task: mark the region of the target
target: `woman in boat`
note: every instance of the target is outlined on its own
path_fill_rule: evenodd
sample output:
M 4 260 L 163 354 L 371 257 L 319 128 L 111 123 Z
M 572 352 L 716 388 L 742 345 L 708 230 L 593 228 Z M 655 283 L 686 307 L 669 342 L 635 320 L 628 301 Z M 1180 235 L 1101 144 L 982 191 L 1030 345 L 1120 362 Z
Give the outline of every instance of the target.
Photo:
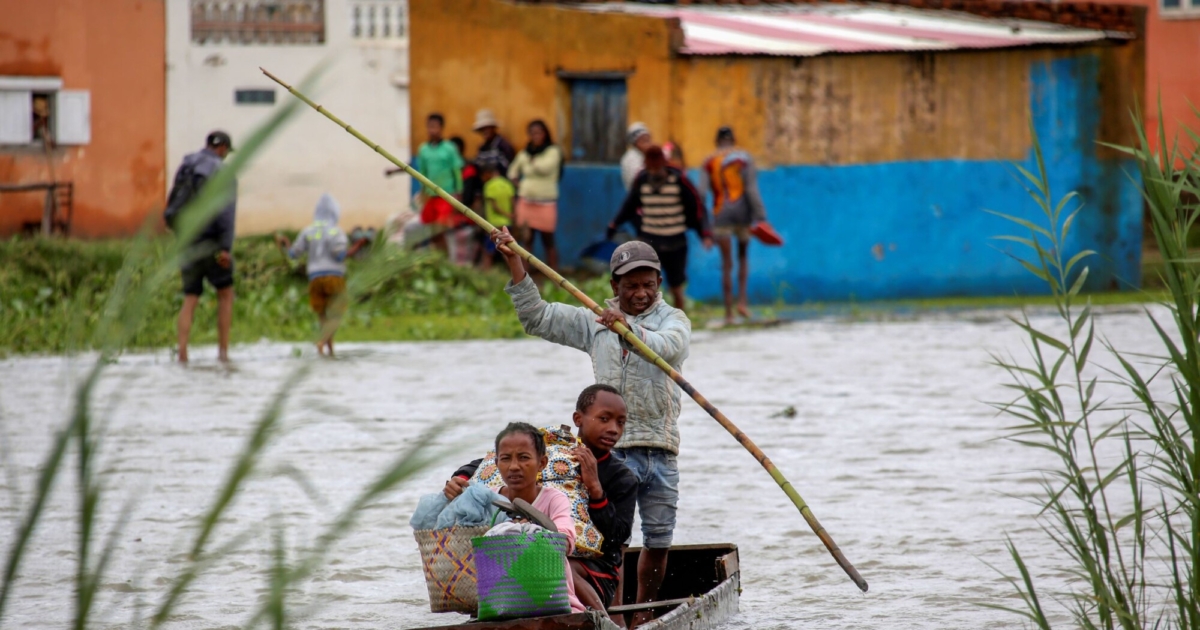
M 630 535 L 634 518 L 638 483 L 632 472 L 612 456 L 611 450 L 622 437 L 627 419 L 626 404 L 616 388 L 602 384 L 593 384 L 584 389 L 577 398 L 573 419 L 582 445 L 574 450 L 573 456 L 580 464 L 580 481 L 589 494 L 588 509 L 590 520 L 603 537 L 600 558 L 569 558 L 575 577 L 575 591 L 582 604 L 596 610 L 606 610 L 613 602 L 617 590 L 625 543 Z M 462 494 L 484 459 L 476 459 L 456 471 L 442 491 L 451 502 Z
M 576 532 L 570 501 L 564 493 L 554 488 L 543 486 L 540 482 L 540 474 L 548 462 L 545 443 L 538 429 L 527 423 L 518 422 L 510 424 L 497 435 L 495 442 L 496 463 L 506 486 L 494 490 L 511 501 L 518 498 L 525 500 L 552 520 L 560 533 L 566 535 L 568 543 L 567 555 L 573 552 Z M 572 570 L 566 558 L 565 559 L 569 603 L 573 612 L 582 612 L 586 610 L 576 595 Z

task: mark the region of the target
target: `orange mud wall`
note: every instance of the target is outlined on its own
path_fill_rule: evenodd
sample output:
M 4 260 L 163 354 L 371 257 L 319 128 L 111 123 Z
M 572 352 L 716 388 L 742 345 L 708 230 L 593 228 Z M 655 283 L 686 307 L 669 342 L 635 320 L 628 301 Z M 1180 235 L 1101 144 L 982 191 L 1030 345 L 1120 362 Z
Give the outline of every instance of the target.
M 90 144 L 52 148 L 49 157 L 41 147 L 0 146 L 0 183 L 25 183 L 56 180 L 74 182 L 73 235 L 96 237 L 128 235 L 137 232 L 148 214 L 160 211 L 165 197 L 165 3 L 161 0 L 0 0 L 0 76 L 60 76 L 64 89 L 91 91 Z M 0 236 L 20 231 L 23 224 L 40 221 L 45 194 L 35 193 L 0 193 Z
M 732 57 L 682 57 L 675 62 L 671 135 L 684 147 L 689 166 L 696 167 L 713 148 L 716 129 L 723 125 L 733 126 L 739 141 L 763 166 L 863 164 L 912 160 L 1023 160 L 1033 147 L 1030 131 L 1030 65 L 1083 56 L 1097 57 L 1101 92 L 1099 141 L 1133 145 L 1137 138 L 1128 114 L 1142 88 L 1140 45 L 1100 45 L 1080 48 L 1018 49 L 999 51 L 839 55 L 804 58 Z M 1110 150 L 1095 145 L 1089 149 L 1102 157 L 1112 157 Z
M 477 109 L 492 109 L 501 124 L 501 133 L 520 149 L 526 142 L 524 127 L 532 119 L 545 119 L 558 144 L 569 147 L 569 94 L 559 72 L 627 72 L 628 119 L 644 121 L 653 131 L 670 128 L 671 42 L 681 36 L 671 21 L 640 16 L 586 13 L 544 5 L 520 5 L 492 0 L 410 0 L 410 88 L 413 152 L 425 139 L 425 116 L 436 111 L 446 116 L 446 137 L 461 135 L 467 143 L 467 155 L 474 155 L 481 139 L 470 131 Z

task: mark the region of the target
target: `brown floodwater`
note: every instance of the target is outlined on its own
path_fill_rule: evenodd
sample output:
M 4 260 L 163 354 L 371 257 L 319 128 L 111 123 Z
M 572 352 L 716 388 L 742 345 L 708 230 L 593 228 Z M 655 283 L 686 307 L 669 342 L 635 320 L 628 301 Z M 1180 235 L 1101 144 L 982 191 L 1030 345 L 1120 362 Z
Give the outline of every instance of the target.
M 997 438 L 1010 423 L 985 403 L 1008 398 L 1003 372 L 989 365 L 989 352 L 1024 353 L 1020 332 L 997 311 L 927 315 L 891 321 L 814 320 L 761 330 L 696 332 L 685 372 L 691 381 L 762 447 L 800 492 L 872 588 L 864 595 L 845 577 L 766 473 L 728 434 L 685 397 L 677 543 L 733 542 L 740 545 L 744 586 L 740 613 L 729 628 L 1012 628 L 1019 620 L 981 604 L 1017 604 L 1006 581 L 988 565 L 1010 569 L 1004 538 L 1009 535 L 1032 560 L 1038 579 L 1061 584 L 1060 556 L 1032 518 L 1044 454 Z M 345 344 L 339 361 L 319 361 L 287 402 L 281 435 L 271 444 L 259 473 L 236 499 L 214 541 L 215 548 L 246 532 L 244 547 L 214 562 L 186 595 L 170 628 L 241 628 L 268 589 L 272 514 L 287 526 L 286 542 L 293 557 L 309 546 L 325 524 L 425 428 L 444 426 L 439 442 L 462 450 L 368 509 L 317 575 L 288 597 L 294 628 L 399 628 L 457 621 L 461 616 L 429 614 L 419 557 L 407 521 L 419 496 L 437 490 L 459 462 L 480 456 L 502 424 L 516 419 L 549 426 L 569 421 L 576 394 L 591 381 L 590 363 L 584 354 L 537 340 L 484 342 Z M 167 352 L 128 354 L 107 369 L 94 408 L 102 430 L 99 466 L 105 485 L 100 542 L 127 502 L 134 508 L 96 606 L 100 627 L 124 627 L 159 601 L 184 563 L 197 518 L 211 502 L 256 419 L 289 374 L 312 359 L 307 346 L 265 343 L 234 348 L 235 369 L 217 369 L 212 348 L 197 348 L 194 368 L 172 366 Z M 0 480 L 0 544 L 7 553 L 17 519 L 28 509 L 41 462 L 70 409 L 70 392 L 87 361 L 37 356 L 0 361 L 0 422 L 5 474 Z M 60 477 L 22 571 L 4 624 L 14 628 L 66 627 L 72 609 L 77 502 L 72 469 Z M 1146 351 L 1158 347 L 1155 333 L 1139 309 L 1109 309 L 1098 316 L 1098 330 L 1120 349 Z M 1121 388 L 1102 383 L 1102 393 L 1120 398 Z

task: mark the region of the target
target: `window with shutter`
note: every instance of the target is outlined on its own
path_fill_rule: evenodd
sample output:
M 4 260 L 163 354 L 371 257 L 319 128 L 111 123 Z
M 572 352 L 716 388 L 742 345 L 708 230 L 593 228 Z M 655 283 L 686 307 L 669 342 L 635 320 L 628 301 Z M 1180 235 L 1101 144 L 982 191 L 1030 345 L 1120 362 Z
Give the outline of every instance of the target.
M 27 145 L 33 142 L 32 111 L 32 93 L 28 91 L 10 90 L 0 90 L 0 145 Z
M 90 93 L 85 90 L 63 90 L 56 93 L 54 106 L 55 120 L 55 142 L 60 145 L 82 145 L 90 143 Z

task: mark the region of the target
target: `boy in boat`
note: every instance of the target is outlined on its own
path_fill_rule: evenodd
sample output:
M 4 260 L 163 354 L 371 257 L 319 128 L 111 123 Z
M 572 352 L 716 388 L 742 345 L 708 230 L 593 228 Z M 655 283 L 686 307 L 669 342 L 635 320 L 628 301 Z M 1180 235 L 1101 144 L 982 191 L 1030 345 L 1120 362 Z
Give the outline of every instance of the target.
M 277 234 L 275 239 L 278 246 L 286 251 L 288 256 L 294 260 L 307 252 L 307 273 L 309 280 L 310 307 L 318 317 L 321 334 L 317 347 L 319 354 L 332 357 L 334 353 L 333 340 L 337 325 L 345 306 L 345 285 L 346 258 L 354 256 L 366 243 L 365 238 L 350 245 L 348 235 L 338 227 L 340 216 L 340 205 L 326 192 L 319 200 L 314 211 L 314 222 L 303 230 L 292 244 L 286 236 Z
M 580 465 L 582 481 L 588 492 L 590 519 L 604 537 L 601 557 L 594 559 L 570 558 L 570 565 L 574 573 L 574 588 L 581 602 L 591 608 L 602 611 L 612 604 L 618 585 L 624 544 L 631 533 L 637 494 L 637 481 L 629 469 L 612 457 L 612 449 L 620 440 L 624 432 L 626 420 L 626 405 L 616 389 L 608 385 L 596 384 L 583 389 L 577 400 L 573 420 L 583 444 L 572 452 Z M 450 501 L 462 493 L 482 460 L 476 460 L 456 471 L 445 487 L 444 492 Z
M 609 327 L 619 321 L 680 373 L 689 352 L 691 323 L 684 312 L 667 304 L 660 291 L 662 280 L 660 260 L 651 245 L 638 241 L 625 242 L 614 251 L 610 261 L 610 285 L 615 297 L 606 302 L 607 308 L 599 318 L 587 308 L 543 301 L 519 256 L 507 246 L 515 241 L 505 228 L 491 233 L 509 268 L 512 280 L 506 287 L 526 333 L 589 353 L 597 382 L 615 387 L 623 396 L 629 416 L 623 437 L 612 450 L 613 458 L 629 467 L 638 481 L 637 504 L 641 518 L 644 550 L 639 556 L 637 603 L 656 601 L 663 580 L 676 521 L 679 477 L 677 459 L 680 441 L 678 419 L 681 408 L 681 389 L 663 370 L 637 356 Z M 651 616 L 640 612 L 634 619 L 634 627 Z

